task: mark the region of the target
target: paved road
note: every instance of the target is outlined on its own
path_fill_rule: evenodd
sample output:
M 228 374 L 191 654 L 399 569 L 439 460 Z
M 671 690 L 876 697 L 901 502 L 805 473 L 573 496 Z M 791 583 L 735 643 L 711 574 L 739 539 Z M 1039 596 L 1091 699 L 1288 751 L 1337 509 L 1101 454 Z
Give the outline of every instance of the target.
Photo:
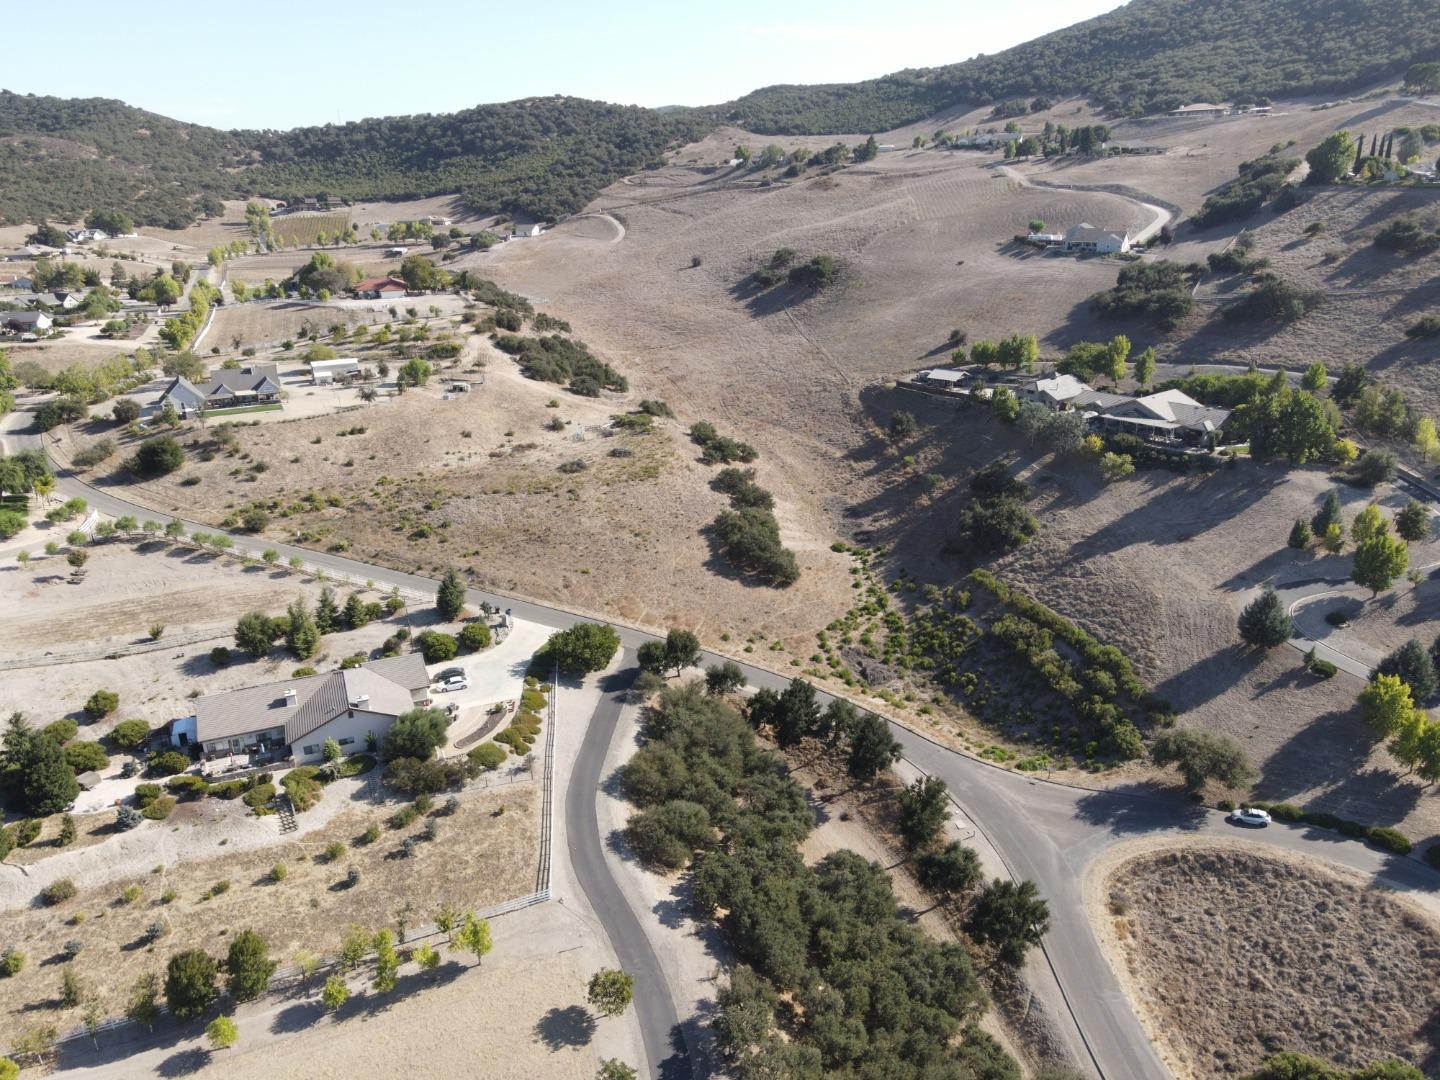
M 652 1076 L 687 1078 L 692 1075 L 682 1041 L 678 1039 L 679 1022 L 664 970 L 636 915 L 624 897 L 606 862 L 597 817 L 597 800 L 603 764 L 611 744 L 625 698 L 638 670 L 628 666 L 628 657 L 622 656 L 622 672 L 611 681 L 591 718 L 569 780 L 565 798 L 566 837 L 571 866 L 595 914 L 601 922 L 623 970 L 635 976 L 635 1007 Z
M 1109 1080 L 1163 1080 L 1168 1077 L 1102 953 L 1081 903 L 1080 885 L 1085 867 L 1108 845 L 1143 834 L 1208 832 L 1237 835 L 1218 815 L 1182 803 L 1114 792 L 1091 792 L 1016 774 L 954 751 L 905 728 L 891 724 L 908 757 L 921 768 L 944 779 L 972 822 L 988 835 L 1017 878 L 1033 879 L 1051 906 L 1051 928 L 1044 942 L 1045 954 L 1070 1007 L 1079 1039 L 1089 1050 L 1094 1074 Z M 1395 885 L 1435 891 L 1440 881 L 1418 861 L 1392 857 L 1316 828 L 1277 825 L 1249 835 L 1253 840 L 1341 862 Z M 590 830 L 585 841 L 572 843 L 572 856 L 583 861 L 587 850 L 600 857 L 593 803 L 572 817 L 572 803 L 594 789 L 620 708 L 612 693 L 595 713 L 566 796 L 567 820 L 575 830 Z M 267 546 L 330 572 L 432 596 L 438 586 L 434 580 L 307 549 L 237 535 L 236 550 L 257 554 Z M 633 912 L 626 927 L 621 893 L 607 873 L 588 877 L 586 890 L 626 968 L 644 970 L 655 961 Z M 133 504 L 60 471 L 56 491 L 64 497 L 81 496 L 105 514 L 182 521 L 188 531 L 213 529 Z M 675 1015 L 668 993 L 659 1000 L 644 992 L 636 1002 L 647 1047 L 655 1062 L 665 1062 Z M 471 589 L 466 595 L 472 606 L 487 601 L 541 626 L 564 628 L 588 617 L 565 610 Z M 740 661 L 750 685 L 783 689 L 789 678 Z M 653 635 L 617 625 L 623 648 L 631 651 Z M 12 413 L 8 439 L 11 448 L 40 445 L 40 437 L 16 433 Z M 706 653 L 703 664 L 731 658 Z

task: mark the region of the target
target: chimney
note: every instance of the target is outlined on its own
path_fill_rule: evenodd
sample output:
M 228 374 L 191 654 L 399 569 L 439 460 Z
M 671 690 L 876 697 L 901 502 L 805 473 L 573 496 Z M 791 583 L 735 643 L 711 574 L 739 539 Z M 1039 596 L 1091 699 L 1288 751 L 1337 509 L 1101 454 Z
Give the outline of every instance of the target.
M 286 688 L 283 692 L 285 707 L 287 708 L 294 707 L 297 703 L 297 696 L 296 691 L 292 688 Z

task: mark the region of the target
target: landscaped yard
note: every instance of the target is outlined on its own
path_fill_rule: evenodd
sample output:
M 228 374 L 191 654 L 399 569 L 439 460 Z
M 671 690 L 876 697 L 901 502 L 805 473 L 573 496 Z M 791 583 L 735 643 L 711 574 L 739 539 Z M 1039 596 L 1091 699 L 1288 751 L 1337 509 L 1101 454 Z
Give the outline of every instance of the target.
M 251 406 L 245 406 L 223 409 L 207 410 L 205 414 L 207 418 L 259 412 L 278 411 L 282 410 L 282 404 L 278 402 L 273 402 Z

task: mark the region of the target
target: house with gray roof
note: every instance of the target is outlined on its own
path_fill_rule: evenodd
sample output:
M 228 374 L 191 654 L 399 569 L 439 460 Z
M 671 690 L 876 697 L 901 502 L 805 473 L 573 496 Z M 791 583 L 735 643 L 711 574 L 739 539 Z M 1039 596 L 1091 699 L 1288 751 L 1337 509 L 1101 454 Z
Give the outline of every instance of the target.
M 280 401 L 281 387 L 277 364 L 253 364 L 245 367 L 213 371 L 196 383 L 177 375 L 166 388 L 159 400 L 161 407 L 168 402 L 184 417 L 196 411 L 235 408 L 273 403 Z
M 53 325 L 53 319 L 43 311 L 7 311 L 0 313 L 0 323 L 7 328 L 21 332 L 40 332 L 49 330 Z
M 1127 231 L 1099 228 L 1088 223 L 1083 223 L 1068 229 L 1064 235 L 1064 246 L 1066 251 L 1084 253 L 1112 254 L 1130 251 L 1130 239 Z
M 291 757 L 297 764 L 323 760 L 323 742 L 333 737 L 347 753 L 363 750 L 370 735 L 380 739 L 399 715 L 429 703 L 429 677 L 422 657 L 415 653 L 374 661 L 349 669 L 204 696 L 195 700 L 195 740 L 206 757 L 246 754 Z
M 1121 401 L 1087 409 L 1092 414 L 1091 425 L 1098 430 L 1130 434 L 1151 440 L 1177 441 L 1193 445 L 1207 445 L 1219 437 L 1231 416 L 1230 410 L 1206 406 L 1178 390 L 1171 389 L 1139 397 L 1124 397 Z

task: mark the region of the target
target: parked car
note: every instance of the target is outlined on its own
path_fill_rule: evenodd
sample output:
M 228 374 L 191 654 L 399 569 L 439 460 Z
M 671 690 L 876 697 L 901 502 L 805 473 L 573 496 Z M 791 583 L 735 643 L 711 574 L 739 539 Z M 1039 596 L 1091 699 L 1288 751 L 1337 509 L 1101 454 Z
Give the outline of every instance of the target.
M 1271 822 L 1271 815 L 1266 811 L 1252 807 L 1250 808 L 1239 808 L 1230 812 L 1227 819 L 1233 823 L 1244 826 L 1261 827 L 1268 826 Z
M 442 683 L 449 679 L 457 677 L 463 677 L 465 674 L 464 669 L 460 667 L 451 667 L 438 672 L 433 678 L 431 682 Z
M 461 675 L 451 677 L 441 681 L 437 688 L 437 692 L 447 692 L 458 691 L 468 689 L 469 684 L 467 676 Z

